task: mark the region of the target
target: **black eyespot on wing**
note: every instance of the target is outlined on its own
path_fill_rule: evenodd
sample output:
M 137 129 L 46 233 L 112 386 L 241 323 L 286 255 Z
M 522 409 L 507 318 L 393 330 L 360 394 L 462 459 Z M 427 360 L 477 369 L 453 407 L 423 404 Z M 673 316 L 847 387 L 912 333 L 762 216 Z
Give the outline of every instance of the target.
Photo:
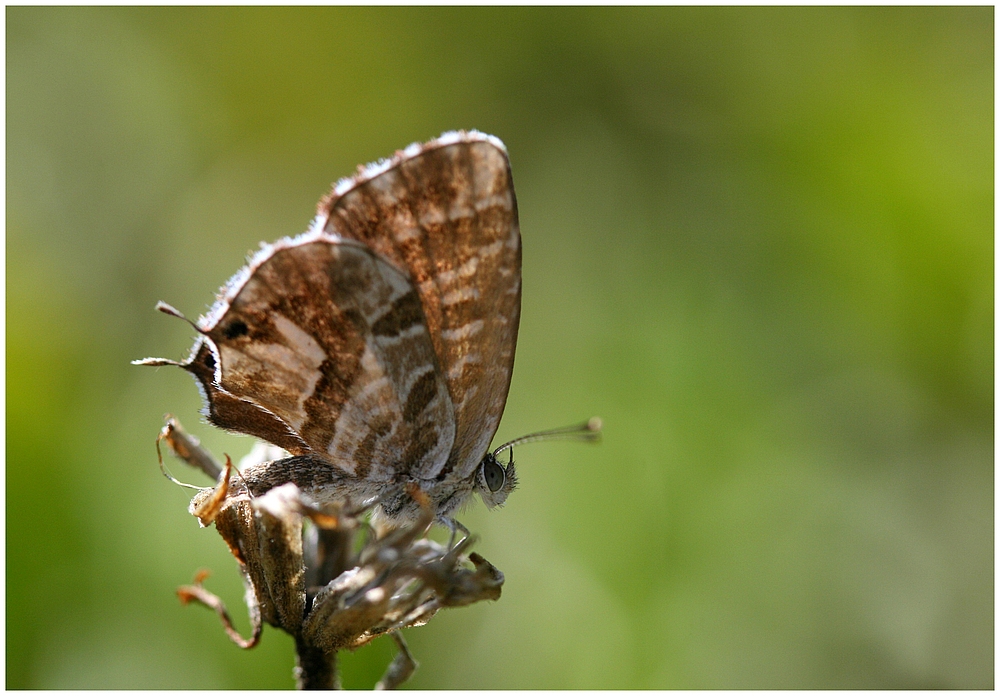
M 223 331 L 225 337 L 231 340 L 248 334 L 249 330 L 247 324 L 241 320 L 237 319 L 230 323 Z
M 492 455 L 488 455 L 482 462 L 483 473 L 486 484 L 491 492 L 496 492 L 502 488 L 504 484 L 506 476 L 504 469 L 500 466 Z

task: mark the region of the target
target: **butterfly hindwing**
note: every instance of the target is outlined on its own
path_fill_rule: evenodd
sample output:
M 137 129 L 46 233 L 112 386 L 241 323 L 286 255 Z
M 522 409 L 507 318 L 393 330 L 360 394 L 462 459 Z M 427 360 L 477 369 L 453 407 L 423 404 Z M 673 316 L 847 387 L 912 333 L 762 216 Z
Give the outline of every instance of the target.
M 227 430 L 251 434 L 295 454 L 303 454 L 310 451 L 309 446 L 281 419 L 252 402 L 238 397 L 220 388 L 215 382 L 217 358 L 210 341 L 203 337 L 197 340 L 187 361 L 179 365 L 193 375 L 198 383 L 205 401 L 204 415 L 216 426 Z
M 432 478 L 446 465 L 455 433 L 453 409 L 416 292 L 406 276 L 361 244 L 316 232 L 266 248 L 233 283 L 199 327 L 214 346 L 218 364 L 214 382 L 221 391 L 257 405 L 287 425 L 316 454 L 353 476 L 387 480 L 399 471 Z M 267 435 L 244 428 L 242 432 L 268 439 Z

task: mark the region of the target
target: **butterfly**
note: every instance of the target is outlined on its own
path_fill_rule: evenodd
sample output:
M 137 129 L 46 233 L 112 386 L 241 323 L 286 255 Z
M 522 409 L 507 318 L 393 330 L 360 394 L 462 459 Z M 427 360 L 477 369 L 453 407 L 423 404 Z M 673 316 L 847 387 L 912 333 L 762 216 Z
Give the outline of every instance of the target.
M 521 301 L 521 245 L 517 208 L 507 149 L 498 138 L 475 131 L 456 131 L 423 144 L 413 145 L 338 182 L 320 204 L 308 232 L 263 246 L 222 289 L 213 307 L 193 325 L 200 334 L 185 362 L 149 357 L 136 365 L 177 365 L 192 374 L 203 392 L 206 419 L 220 428 L 253 436 L 286 450 L 289 456 L 241 472 L 254 493 L 291 481 L 317 499 L 376 500 L 387 519 L 415 519 L 420 507 L 406 486 L 416 484 L 444 523 L 475 491 L 490 508 L 502 504 L 517 483 L 513 462 L 504 467 L 489 448 L 503 413 L 512 375 Z M 160 310 L 182 316 L 162 302 Z

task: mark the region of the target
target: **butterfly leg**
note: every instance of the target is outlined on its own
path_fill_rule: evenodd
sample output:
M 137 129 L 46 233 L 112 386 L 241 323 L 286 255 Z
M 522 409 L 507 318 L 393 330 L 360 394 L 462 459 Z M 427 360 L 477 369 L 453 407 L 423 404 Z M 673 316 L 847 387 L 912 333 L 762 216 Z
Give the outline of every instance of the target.
M 383 677 L 375 686 L 375 690 L 390 690 L 394 689 L 404 682 L 411 676 L 418 666 L 399 630 L 395 630 L 390 634 L 396 643 L 399 651 L 387 669 Z
M 444 526 L 448 527 L 451 533 L 448 545 L 449 550 L 455 548 L 456 544 L 456 537 L 459 530 L 463 535 L 463 540 L 471 536 L 471 532 L 461 523 L 451 517 L 443 517 L 438 519 Z

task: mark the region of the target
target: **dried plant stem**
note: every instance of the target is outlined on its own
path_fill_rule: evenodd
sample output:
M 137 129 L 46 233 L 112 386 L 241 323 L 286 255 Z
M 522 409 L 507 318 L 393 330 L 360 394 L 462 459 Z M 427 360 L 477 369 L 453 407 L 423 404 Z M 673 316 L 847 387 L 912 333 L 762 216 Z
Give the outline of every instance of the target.
M 296 666 L 294 672 L 297 688 L 301 690 L 328 690 L 341 688 L 337 666 L 336 651 L 326 652 L 319 648 L 307 644 L 299 637 L 296 641 Z

